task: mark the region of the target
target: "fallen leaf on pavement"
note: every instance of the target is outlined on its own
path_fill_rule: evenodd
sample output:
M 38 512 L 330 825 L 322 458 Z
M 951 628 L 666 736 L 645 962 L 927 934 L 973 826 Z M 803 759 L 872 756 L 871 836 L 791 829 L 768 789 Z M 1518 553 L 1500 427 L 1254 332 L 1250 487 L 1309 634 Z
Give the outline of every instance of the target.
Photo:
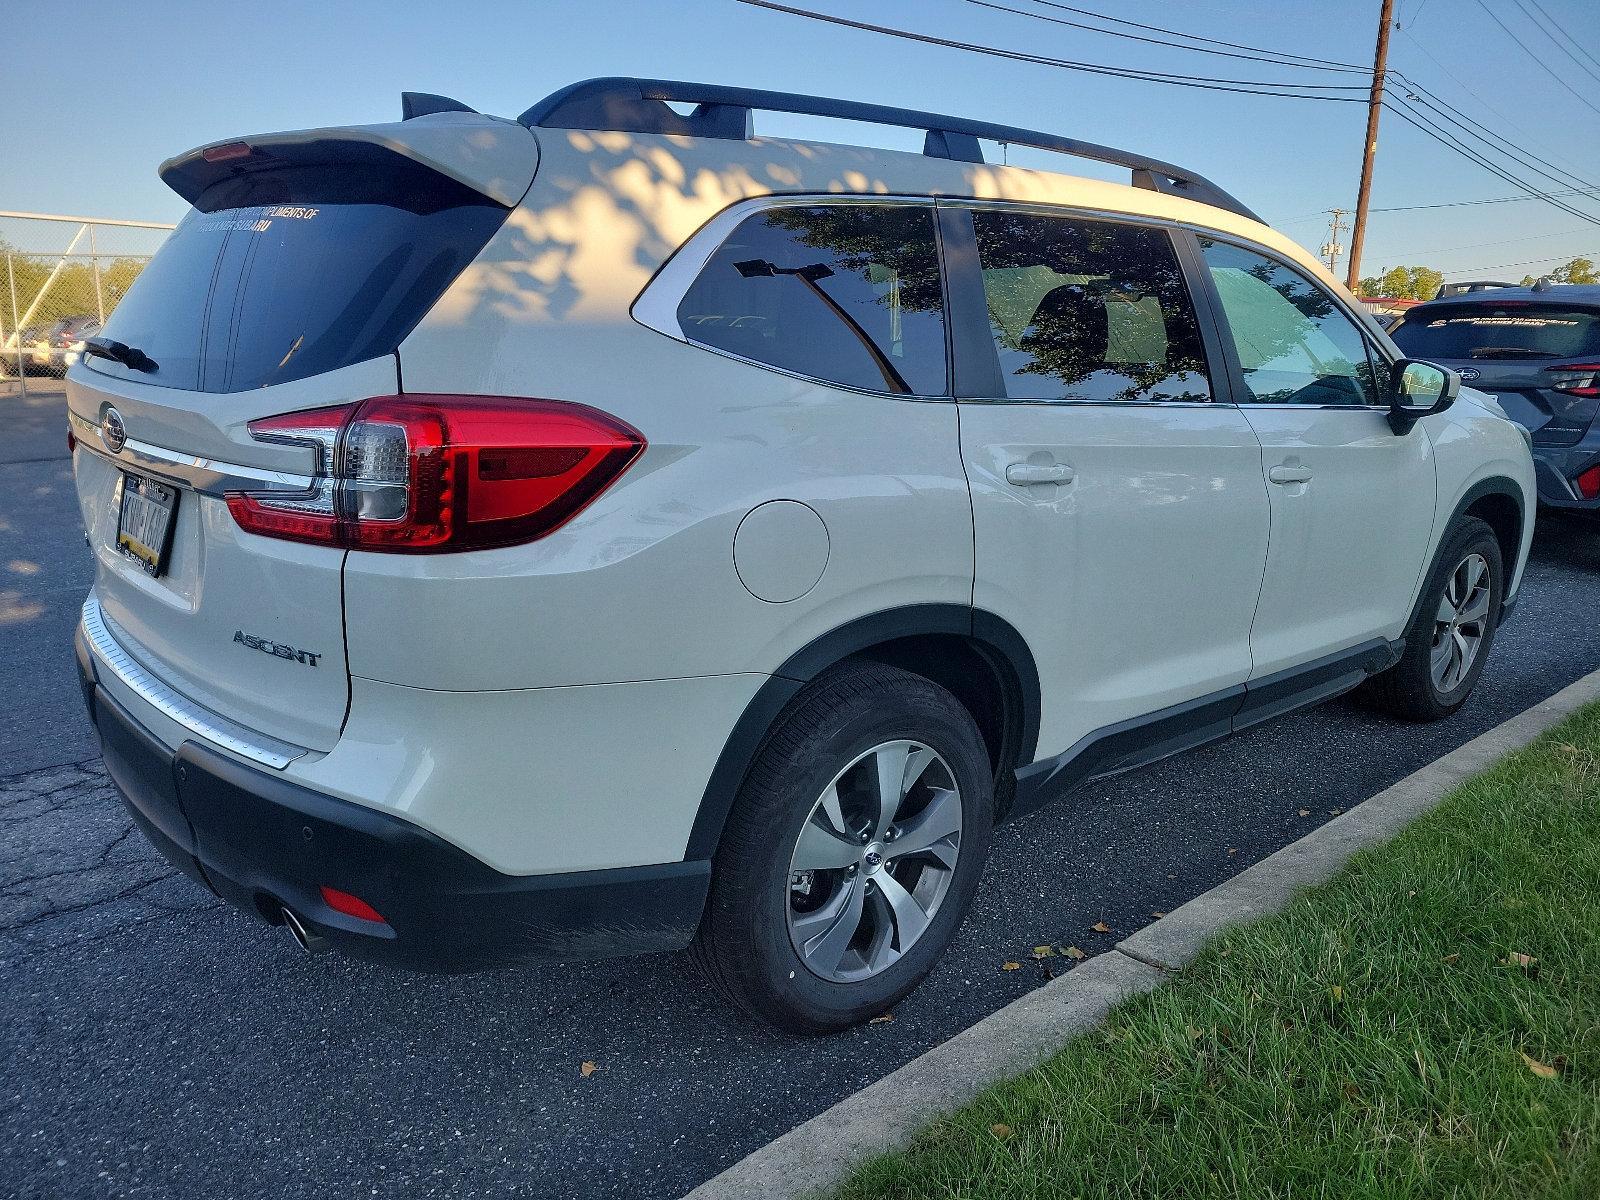
M 1036 960 L 1052 957 L 1056 954 L 1053 947 L 1049 945 L 1038 945 L 1033 948 L 1030 955 Z
M 1543 1079 L 1555 1079 L 1560 1075 L 1556 1067 L 1549 1065 L 1534 1058 L 1525 1053 L 1519 1051 L 1520 1056 L 1530 1071 Z
M 580 1067 L 580 1073 L 583 1078 L 588 1078 L 594 1074 L 598 1068 L 596 1063 L 592 1061 L 583 1061 Z
M 1310 810 L 1304 808 L 1298 809 L 1298 816 L 1302 818 L 1310 816 Z
M 1237 848 L 1229 847 L 1227 850 L 1227 855 L 1232 856 L 1237 854 Z
M 1002 971 L 1014 971 L 1020 969 L 1021 965 L 1020 962 L 1012 961 L 1007 961 L 1002 964 Z
M 1104 921 L 1098 921 L 1091 928 L 1094 932 L 1105 933 L 1111 932 L 1110 928 Z
M 1075 946 L 1067 946 L 1062 951 L 1065 955 L 1075 960 L 1081 960 L 1087 957 L 1085 952 Z
M 1153 911 L 1151 915 L 1157 918 L 1161 918 L 1167 915 L 1167 913 L 1163 911 Z
M 870 1018 L 868 1024 L 879 1024 L 892 1023 L 895 1019 L 892 1012 L 887 1012 Z

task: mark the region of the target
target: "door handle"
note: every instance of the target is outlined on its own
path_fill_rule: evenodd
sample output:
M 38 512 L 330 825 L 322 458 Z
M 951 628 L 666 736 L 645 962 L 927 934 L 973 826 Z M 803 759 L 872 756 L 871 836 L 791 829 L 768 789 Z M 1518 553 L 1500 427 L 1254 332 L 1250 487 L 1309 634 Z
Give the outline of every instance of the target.
M 1005 471 L 1005 478 L 1011 484 L 1024 486 L 1037 484 L 1070 482 L 1074 477 L 1073 469 L 1064 464 L 1040 464 L 1019 462 L 1009 464 Z
M 1285 465 L 1278 465 L 1269 469 L 1267 473 L 1268 480 L 1275 484 L 1284 485 L 1309 482 L 1314 475 L 1308 467 Z

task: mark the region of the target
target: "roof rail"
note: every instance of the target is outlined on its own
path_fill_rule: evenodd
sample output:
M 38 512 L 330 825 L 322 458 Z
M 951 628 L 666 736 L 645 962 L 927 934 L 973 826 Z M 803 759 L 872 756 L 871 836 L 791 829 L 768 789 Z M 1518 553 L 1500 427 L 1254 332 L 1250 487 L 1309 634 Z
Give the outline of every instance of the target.
M 1204 177 L 1174 165 L 1128 151 L 1043 132 L 908 109 L 797 94 L 736 87 L 625 77 L 596 78 L 570 85 L 536 103 L 518 118 L 529 128 L 587 129 L 650 134 L 672 134 L 738 140 L 753 137 L 751 112 L 757 109 L 853 120 L 926 131 L 924 154 L 960 161 L 984 162 L 977 138 L 1027 146 L 1130 168 L 1133 186 L 1206 203 L 1258 222 L 1260 218 L 1243 204 Z M 668 102 L 696 104 L 690 115 L 680 115 Z

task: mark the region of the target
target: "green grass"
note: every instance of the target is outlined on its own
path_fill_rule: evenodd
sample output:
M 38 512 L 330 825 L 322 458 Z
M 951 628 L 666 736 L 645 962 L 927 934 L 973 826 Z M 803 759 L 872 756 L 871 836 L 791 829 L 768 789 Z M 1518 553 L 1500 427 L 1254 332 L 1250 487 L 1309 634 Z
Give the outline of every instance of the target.
M 1389 845 L 1359 854 L 1331 883 L 1303 895 L 1281 914 L 1225 933 L 1175 984 L 1121 1006 L 1100 1031 L 1083 1037 L 1027 1076 L 992 1088 L 972 1105 L 926 1130 L 908 1150 L 866 1163 L 837 1194 L 841 1197 L 1006 1197 L 1543 1197 L 1600 1198 L 1600 706 L 1592 706 L 1468 784 Z M 1555 1071 L 1554 1079 L 1539 1075 L 1522 1056 Z

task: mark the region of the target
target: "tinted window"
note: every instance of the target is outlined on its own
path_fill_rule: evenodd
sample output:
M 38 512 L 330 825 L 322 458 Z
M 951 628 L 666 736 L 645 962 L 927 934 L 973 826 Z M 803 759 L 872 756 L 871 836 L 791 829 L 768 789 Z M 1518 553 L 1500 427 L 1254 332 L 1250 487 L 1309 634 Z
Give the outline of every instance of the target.
M 1281 263 L 1231 245 L 1202 239 L 1200 244 L 1217 289 L 1240 362 L 1248 395 L 1242 398 L 1261 403 L 1322 405 L 1373 404 L 1380 402 L 1363 333 L 1326 291 Z
M 973 213 L 988 311 L 1009 398 L 1108 401 L 1205 401 L 1211 398 L 1206 361 L 1195 312 L 1169 236 L 1162 230 L 1080 219 L 979 209 Z
M 683 332 L 693 341 L 788 371 L 867 390 L 936 396 L 946 392 L 945 328 L 938 255 L 931 207 L 852 205 L 779 207 L 745 219 L 714 254 L 681 301 L 677 315 Z
M 1486 304 L 1415 312 L 1390 335 L 1407 355 L 1421 358 L 1466 359 L 1564 358 L 1600 354 L 1600 310 L 1580 310 L 1525 303 L 1500 305 Z
M 392 165 L 327 166 L 277 169 L 226 180 L 203 194 L 106 322 L 105 336 L 141 349 L 159 365 L 155 373 L 138 375 L 141 381 L 180 388 L 229 393 L 303 378 L 392 352 L 502 223 L 508 210 L 426 168 L 395 158 Z M 121 370 L 96 360 L 95 369 Z

